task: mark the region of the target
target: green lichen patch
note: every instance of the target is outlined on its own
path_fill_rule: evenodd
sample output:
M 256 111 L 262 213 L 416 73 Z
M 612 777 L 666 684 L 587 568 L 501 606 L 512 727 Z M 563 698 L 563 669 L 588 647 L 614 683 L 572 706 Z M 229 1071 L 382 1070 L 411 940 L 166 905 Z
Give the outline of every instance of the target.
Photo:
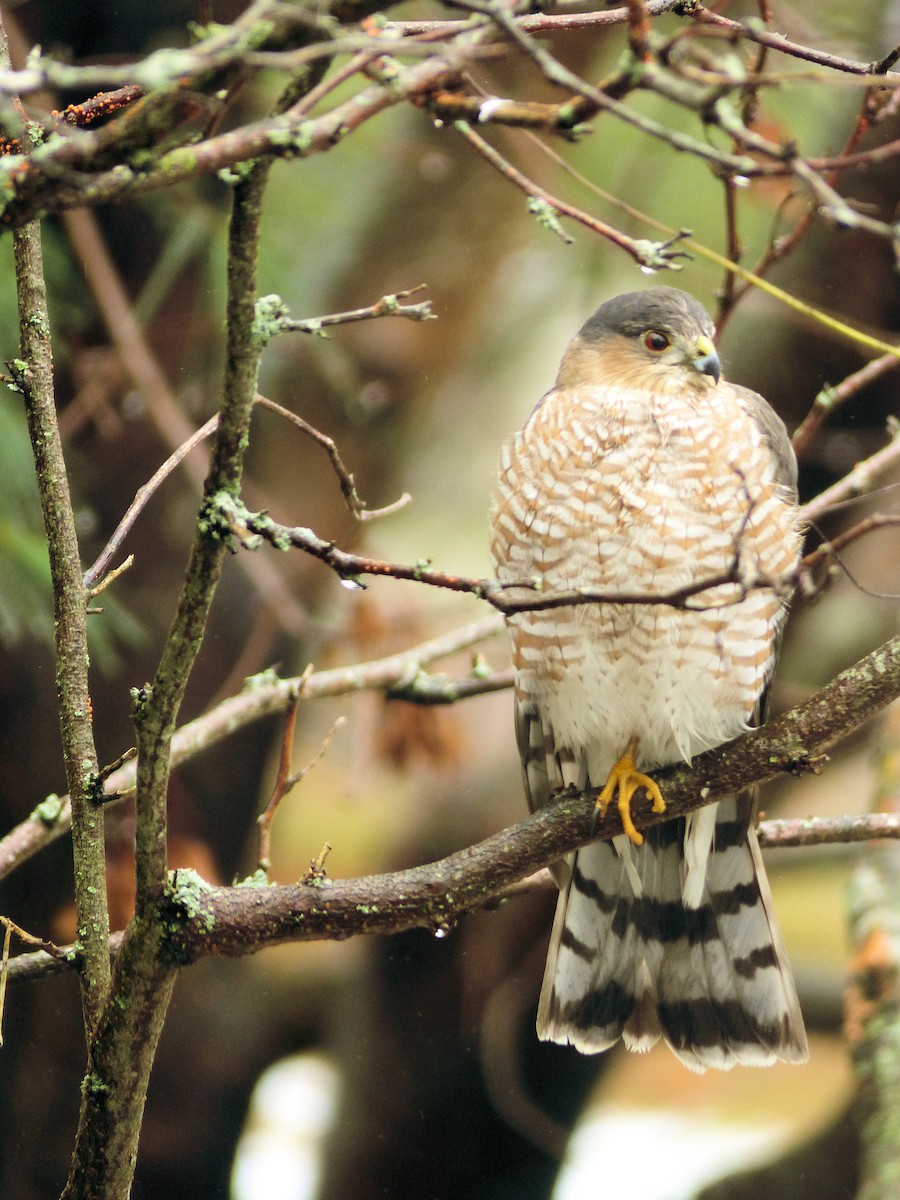
M 55 793 L 51 793 L 31 811 L 30 817 L 32 820 L 39 821 L 49 827 L 53 827 L 61 816 L 65 803 L 64 799 Z

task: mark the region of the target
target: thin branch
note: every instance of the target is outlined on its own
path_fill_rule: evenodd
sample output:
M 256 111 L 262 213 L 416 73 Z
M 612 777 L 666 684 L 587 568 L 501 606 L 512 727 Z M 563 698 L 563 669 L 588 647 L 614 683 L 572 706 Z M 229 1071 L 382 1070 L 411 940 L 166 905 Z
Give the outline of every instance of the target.
M 77 958 L 77 948 L 74 944 L 58 948 L 60 955 L 52 955 L 42 950 L 20 954 L 10 958 L 7 973 L 9 982 L 17 982 L 27 980 L 35 980 L 64 973 L 72 969 Z M 122 931 L 111 934 L 109 940 L 109 955 L 114 958 L 121 947 L 124 935 Z
M 852 584 L 866 595 L 881 599 L 899 600 L 900 595 L 874 591 L 864 586 L 854 576 L 838 554 L 846 546 L 879 529 L 900 526 L 900 514 L 882 514 L 878 513 L 864 519 L 829 541 L 824 541 L 803 559 L 799 586 L 802 594 L 807 597 L 815 595 L 827 585 L 833 574 L 833 569 L 836 563 Z
M 171 764 L 174 769 L 255 721 L 284 710 L 301 683 L 303 700 L 350 695 L 365 691 L 385 691 L 414 679 L 425 665 L 470 648 L 503 631 L 503 619 L 498 615 L 490 615 L 388 657 L 282 680 L 270 671 L 247 680 L 244 690 L 174 732 L 171 745 Z M 0 880 L 70 829 L 71 809 L 68 797 L 55 795 L 48 796 L 31 814 L 0 841 Z M 105 796 L 118 799 L 135 788 L 136 764 L 131 760 L 107 776 Z M 490 680 L 485 681 L 484 692 L 493 690 Z
M 146 483 L 139 488 L 132 502 L 101 553 L 84 575 L 84 586 L 92 591 L 97 587 L 97 582 L 104 577 L 112 560 L 146 505 L 161 485 L 191 451 L 214 432 L 218 423 L 217 413 L 182 443 L 157 470 Z
M 608 10 L 584 13 L 528 14 L 514 18 L 518 27 L 527 33 L 539 33 L 557 31 L 578 31 L 587 29 L 608 27 L 626 23 L 630 15 L 626 5 Z M 429 33 L 450 37 L 468 28 L 468 22 L 459 20 L 415 20 L 397 21 L 391 20 L 386 23 L 385 30 L 389 34 L 402 33 L 408 36 Z M 649 16 L 659 16 L 683 8 L 684 0 L 648 0 L 645 7 Z
M 296 717 L 300 697 L 299 692 L 294 702 L 289 708 L 283 737 L 278 776 L 269 802 L 265 810 L 257 819 L 259 830 L 259 870 L 267 876 L 271 867 L 270 854 L 271 826 L 278 808 L 285 795 L 304 779 L 327 752 L 336 734 L 346 724 L 346 718 L 341 716 L 332 725 L 316 752 L 306 765 L 294 773 L 290 772 L 291 755 Z M 324 878 L 324 862 L 332 847 L 327 843 L 317 859 L 310 864 L 310 872 L 317 878 Z
M 790 594 L 796 581 L 795 572 L 776 578 L 759 575 L 746 575 L 741 568 L 739 546 L 727 568 L 717 574 L 677 587 L 656 592 L 626 592 L 584 587 L 546 592 L 540 579 L 524 579 L 502 584 L 496 580 L 453 575 L 432 569 L 426 561 L 411 565 L 373 559 L 343 551 L 305 527 L 288 527 L 275 522 L 265 513 L 251 513 L 238 501 L 223 493 L 209 498 L 206 516 L 210 522 L 220 521 L 224 533 L 231 532 L 244 549 L 257 550 L 264 540 L 282 551 L 293 546 L 322 561 L 350 586 L 363 587 L 360 577 L 368 575 L 412 581 L 434 587 L 476 596 L 507 616 L 522 613 L 601 603 L 652 605 L 694 610 L 732 606 L 741 602 L 751 590 L 768 589 Z M 728 595 L 701 603 L 691 603 L 704 593 L 728 587 Z M 509 597 L 510 590 L 537 593 L 534 597 Z
M 70 966 L 83 956 L 83 950 L 79 947 L 60 948 L 52 942 L 30 934 L 9 918 L 4 916 L 0 915 L 0 923 L 6 927 L 7 931 L 14 935 L 25 944 L 37 949 L 58 960 L 68 960 Z
M 271 316 L 271 328 L 267 333 L 267 337 L 283 333 L 298 332 L 321 336 L 325 328 L 384 317 L 398 316 L 417 321 L 436 319 L 429 300 L 405 305 L 402 301 L 424 289 L 426 285 L 420 284 L 415 287 L 384 296 L 373 304 L 361 308 L 314 318 L 303 319 L 291 318 L 281 307 L 280 297 L 263 297 L 258 303 L 258 307 L 274 300 L 278 302 L 279 310 Z
M 356 519 L 362 522 L 379 518 L 397 512 L 411 502 L 412 498 L 409 493 L 403 493 L 398 499 L 387 505 L 376 509 L 368 509 L 366 503 L 358 494 L 353 476 L 348 470 L 341 459 L 335 442 L 290 410 L 263 396 L 258 394 L 255 402 L 288 420 L 319 445 L 326 451 L 338 478 L 341 490 L 350 511 Z
M 198 489 L 202 487 L 206 473 L 204 464 L 189 455 L 200 437 L 191 427 L 138 320 L 119 273 L 110 255 L 94 214 L 88 211 L 63 213 L 62 219 L 109 335 L 125 369 L 145 401 L 148 415 L 163 443 L 173 454 L 148 484 L 150 492 L 139 489 L 134 505 L 125 516 L 126 528 L 114 532 L 112 555 L 116 552 L 131 525 L 153 493 L 175 466 L 183 462 L 187 474 Z M 250 584 L 258 593 L 261 601 L 289 633 L 300 637 L 308 628 L 307 614 L 272 564 L 257 564 L 262 570 L 245 571 Z M 111 559 L 106 550 L 102 553 L 103 565 L 94 564 L 89 570 L 90 586 L 99 578 Z
M 868 75 L 885 72 L 887 59 L 874 62 L 864 62 L 835 55 L 796 43 L 783 35 L 765 28 L 758 23 L 745 25 L 712 11 L 700 4 L 693 4 L 689 14 L 697 21 L 710 26 L 725 29 L 735 35 L 801 60 L 810 62 L 838 71 L 862 75 Z
M 134 499 L 112 534 L 102 552 L 84 575 L 85 587 L 94 595 L 98 593 L 97 581 L 103 578 L 112 560 L 148 502 L 166 479 L 195 447 L 214 433 L 218 426 L 219 414 L 214 414 L 209 420 L 176 448 L 145 484 L 138 489 Z M 352 513 L 361 521 L 369 520 L 395 512 L 410 502 L 411 498 L 406 492 L 392 504 L 370 511 L 357 493 L 353 477 L 343 464 L 333 440 L 322 433 L 291 411 L 258 394 L 255 402 L 289 420 L 324 448 L 328 454 L 339 480 L 342 492 Z
M 86 1031 L 89 1037 L 96 1031 L 110 988 L 110 970 L 108 954 L 109 922 L 105 883 L 104 816 L 98 801 L 102 788 L 93 731 L 88 671 L 87 594 L 81 578 L 80 554 L 66 466 L 56 414 L 50 328 L 39 224 L 33 221 L 14 233 L 14 254 L 21 358 L 10 366 L 24 402 L 47 541 L 54 606 L 57 699 L 66 775 L 72 801 L 75 906 L 84 950 L 84 969 L 80 978 Z M 9 63 L 6 33 L 0 16 L 0 63 Z
M 799 459 L 805 453 L 822 424 L 839 406 L 886 373 L 900 364 L 900 357 L 896 354 L 883 354 L 850 375 L 837 385 L 827 385 L 817 394 L 809 411 L 793 434 L 792 441 L 795 452 Z
M 802 511 L 803 518 L 808 521 L 817 520 L 832 508 L 849 498 L 863 494 L 870 490 L 877 479 L 887 471 L 900 464 L 900 434 L 893 436 L 886 446 L 855 466 L 848 474 L 821 493 L 806 505 Z
M 134 84 L 128 84 L 113 91 L 99 93 L 80 103 L 71 104 L 62 110 L 53 110 L 51 115 L 66 124 L 82 128 L 93 123 L 97 120 L 109 117 L 132 104 L 144 95 L 143 89 Z
M 513 668 L 496 671 L 490 671 L 476 666 L 468 676 L 457 679 L 449 679 L 445 676 L 427 673 L 419 669 L 408 679 L 404 679 L 384 691 L 387 699 L 426 705 L 440 705 L 453 704 L 470 697 L 508 689 L 513 686 L 515 676 Z
M 303 682 L 292 697 L 287 709 L 281 744 L 278 772 L 270 799 L 265 809 L 257 819 L 259 834 L 258 867 L 266 875 L 271 867 L 270 856 L 271 826 L 281 801 L 289 789 L 289 777 L 297 715 Z
M 135 564 L 135 557 L 133 553 L 127 556 L 117 567 L 113 569 L 97 584 L 89 589 L 88 594 L 92 600 L 102 593 Z M 104 611 L 101 609 L 91 608 L 87 611 L 92 613 Z
M 8 977 L 9 955 L 12 930 L 11 925 L 7 922 L 4 934 L 2 953 L 2 961 L 0 961 L 0 1047 L 3 1043 L 2 1025 L 5 1008 L 5 1000 Z
M 767 849 L 776 849 L 865 842 L 883 839 L 900 839 L 900 815 L 889 813 L 867 813 L 867 814 L 830 817 L 815 817 L 766 820 L 759 823 L 758 830 L 760 844 Z
M 808 203 L 803 214 L 787 235 L 772 238 L 762 257 L 754 269 L 756 276 L 762 276 L 790 255 L 802 242 L 812 227 L 816 216 L 815 206 Z M 840 153 L 840 157 L 845 159 L 854 153 L 870 124 L 868 113 L 869 103 L 872 94 L 870 90 L 865 96 L 855 123 Z M 735 290 L 734 299 L 735 305 L 752 285 L 750 279 L 744 279 Z M 831 169 L 828 181 L 832 187 L 837 186 L 845 167 L 839 166 Z
M 644 239 L 634 239 L 611 226 L 558 198 L 551 195 L 510 163 L 464 122 L 457 121 L 455 127 L 474 149 L 505 177 L 544 207 L 534 210 L 540 221 L 554 220 L 557 214 L 570 217 L 625 251 L 639 265 L 650 270 L 669 269 L 680 270 L 679 258 L 690 258 L 689 254 L 680 248 L 679 243 L 687 234 L 684 230 L 664 242 L 654 242 Z

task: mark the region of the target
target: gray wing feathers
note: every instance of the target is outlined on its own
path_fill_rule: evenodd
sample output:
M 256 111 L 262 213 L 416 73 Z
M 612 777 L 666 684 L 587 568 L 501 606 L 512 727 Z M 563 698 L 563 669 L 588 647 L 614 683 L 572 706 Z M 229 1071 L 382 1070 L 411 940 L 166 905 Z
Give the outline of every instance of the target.
M 756 392 L 739 385 L 729 384 L 736 394 L 740 403 L 759 426 L 776 463 L 776 477 L 785 497 L 796 503 L 798 471 L 795 453 L 784 423 L 768 402 Z
M 548 752 L 538 709 L 516 694 L 514 706 L 515 733 L 522 766 L 524 788 L 530 811 L 543 807 L 549 800 L 554 788 L 550 781 L 549 772 L 554 756 Z

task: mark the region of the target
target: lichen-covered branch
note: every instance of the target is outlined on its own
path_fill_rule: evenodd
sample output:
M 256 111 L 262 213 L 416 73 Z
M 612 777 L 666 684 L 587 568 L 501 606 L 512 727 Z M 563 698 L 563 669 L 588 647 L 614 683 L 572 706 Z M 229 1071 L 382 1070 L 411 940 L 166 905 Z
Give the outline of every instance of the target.
M 150 1071 L 176 976 L 173 962 L 165 961 L 162 953 L 168 935 L 161 905 L 167 888 L 167 800 L 172 736 L 186 685 L 200 648 L 225 549 L 200 519 L 177 609 L 153 682 L 135 694 L 134 714 L 137 737 L 135 865 L 136 869 L 136 909 L 116 962 L 112 994 L 91 1044 L 90 1070 L 85 1080 L 70 1177 L 64 1195 L 67 1200 L 119 1200 L 130 1193 Z M 256 334 L 256 275 L 262 197 L 267 175 L 266 164 L 252 168 L 235 186 L 229 241 L 225 384 L 207 486 L 208 493 L 239 493 L 262 346 Z
M 166 800 L 170 761 L 170 744 L 183 694 L 203 637 L 207 617 L 220 573 L 225 546 L 200 520 L 173 625 L 152 684 L 135 698 L 135 721 L 138 737 L 136 861 L 139 903 L 156 901 L 161 893 L 166 877 Z M 256 273 L 261 203 L 267 171 L 259 166 L 236 184 L 229 240 L 226 373 L 223 396 L 206 493 L 238 495 L 252 409 L 256 393 L 261 344 L 256 334 Z
M 584 794 L 569 791 L 559 802 L 485 841 L 440 861 L 393 874 L 339 882 L 267 887 L 212 888 L 189 873 L 176 872 L 170 893 L 172 922 L 181 928 L 173 940 L 173 953 L 183 962 L 210 954 L 240 955 L 278 942 L 393 932 L 414 927 L 450 928 L 463 913 L 498 896 L 506 887 L 590 840 L 591 816 L 597 791 Z M 636 815 L 635 824 L 644 828 L 723 797 L 748 784 L 816 769 L 822 755 L 834 742 L 900 694 L 900 638 L 896 638 L 843 673 L 817 695 L 765 727 L 698 758 L 692 767 L 667 768 L 656 775 L 669 806 L 661 818 L 648 811 Z M 610 810 L 599 826 L 599 837 L 609 837 L 622 831 L 618 813 Z
M 39 224 L 32 222 L 19 229 L 13 237 L 19 322 L 20 359 L 9 365 L 25 406 L 48 547 L 55 619 L 56 684 L 64 760 L 72 807 L 74 889 L 82 960 L 82 1000 L 87 1031 L 93 1033 L 107 997 L 110 979 L 108 951 L 109 923 L 105 886 L 104 819 L 101 803 L 102 790 L 92 729 L 86 617 L 88 595 L 82 580 L 79 548 L 67 472 L 56 415 L 52 353 Z M 5 30 L 0 22 L 0 61 L 8 61 Z

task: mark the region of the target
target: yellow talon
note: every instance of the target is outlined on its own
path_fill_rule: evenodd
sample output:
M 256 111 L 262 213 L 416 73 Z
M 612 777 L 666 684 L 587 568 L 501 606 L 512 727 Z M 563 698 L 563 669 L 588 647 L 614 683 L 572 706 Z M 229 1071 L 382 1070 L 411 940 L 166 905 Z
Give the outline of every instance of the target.
M 641 787 L 645 788 L 652 801 L 652 811 L 656 813 L 665 812 L 666 806 L 658 785 L 652 778 L 636 770 L 635 756 L 637 748 L 637 738 L 630 741 L 623 754 L 610 770 L 605 786 L 597 798 L 596 805 L 600 818 L 604 816 L 614 794 L 618 792 L 617 806 L 625 833 L 636 847 L 643 843 L 643 837 L 636 829 L 631 818 L 630 805 L 634 793 Z

